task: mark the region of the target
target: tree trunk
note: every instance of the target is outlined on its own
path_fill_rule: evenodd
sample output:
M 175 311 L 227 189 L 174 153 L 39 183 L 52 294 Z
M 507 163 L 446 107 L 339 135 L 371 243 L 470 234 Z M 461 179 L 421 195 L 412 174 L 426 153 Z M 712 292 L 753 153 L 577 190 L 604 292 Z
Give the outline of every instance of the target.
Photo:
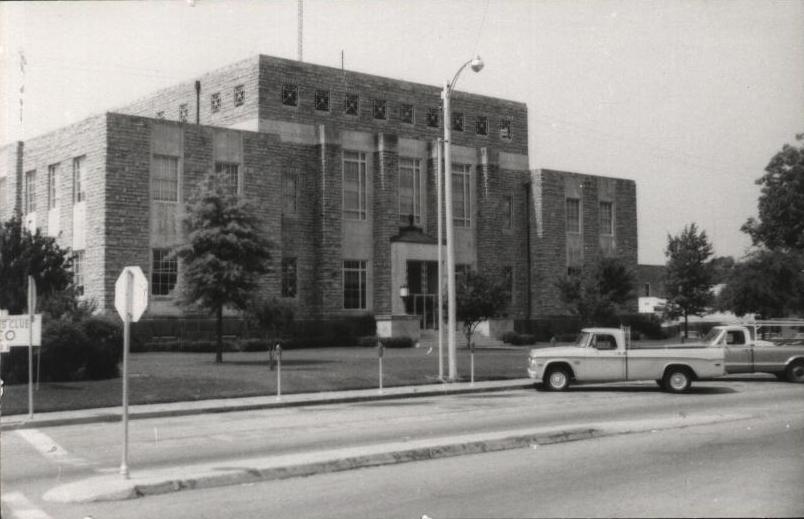
M 223 316 L 223 307 L 219 306 L 216 312 L 216 358 L 215 363 L 222 363 L 223 345 L 223 328 L 222 324 Z
M 688 314 L 685 310 L 684 315 L 684 337 L 686 341 L 688 338 Z

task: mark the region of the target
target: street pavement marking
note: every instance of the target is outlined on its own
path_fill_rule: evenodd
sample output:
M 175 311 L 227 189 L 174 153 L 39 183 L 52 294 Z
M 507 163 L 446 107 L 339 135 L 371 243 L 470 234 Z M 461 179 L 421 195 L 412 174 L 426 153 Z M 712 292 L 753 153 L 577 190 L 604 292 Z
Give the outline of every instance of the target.
M 65 464 L 79 467 L 82 466 L 89 466 L 91 463 L 80 457 L 72 455 L 63 448 L 47 435 L 37 429 L 19 429 L 15 433 L 26 441 L 45 458 L 61 464 Z
M 49 515 L 37 507 L 20 492 L 10 492 L 12 493 L 2 494 L 2 501 L 7 506 L 11 513 L 12 518 L 19 519 L 53 519 Z

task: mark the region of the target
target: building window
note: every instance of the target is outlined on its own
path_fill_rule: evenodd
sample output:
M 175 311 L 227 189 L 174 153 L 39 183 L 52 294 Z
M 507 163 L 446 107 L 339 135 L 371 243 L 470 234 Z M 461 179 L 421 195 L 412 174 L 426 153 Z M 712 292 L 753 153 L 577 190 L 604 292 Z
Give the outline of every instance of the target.
M 295 171 L 284 171 L 282 176 L 283 210 L 283 214 L 295 214 L 297 211 L 297 202 L 298 176 Z
M 385 120 L 387 119 L 387 101 L 383 99 L 374 99 L 373 104 L 373 115 L 374 119 Z
M 600 202 L 599 207 L 599 211 L 600 233 L 606 235 L 614 235 L 613 216 L 613 206 L 612 202 Z
M 580 200 L 573 198 L 566 198 L 566 231 L 569 233 L 581 233 L 581 219 Z
M 513 226 L 513 195 L 504 195 L 502 198 L 502 204 L 501 210 L 503 221 L 503 229 L 510 230 Z
M 426 123 L 428 127 L 437 128 L 439 127 L 439 117 L 440 109 L 436 107 L 428 107 L 426 114 Z
M 153 171 L 151 183 L 152 200 L 174 202 L 178 202 L 178 185 L 179 181 L 178 168 L 179 157 L 155 154 L 153 157 Z
M 452 164 L 452 171 L 453 212 L 453 221 L 455 226 L 467 228 L 471 226 L 471 201 L 470 197 L 471 175 L 471 166 L 468 164 Z
M 211 96 L 211 109 L 212 113 L 216 113 L 219 112 L 221 105 L 221 100 L 220 93 L 213 93 Z
M 343 285 L 344 309 L 367 309 L 366 298 L 366 280 L 367 262 L 364 260 L 345 260 L 343 263 Z
M 345 114 L 355 116 L 359 115 L 359 95 L 355 93 L 346 93 L 345 96 L 344 106 L 344 110 Z
M 179 121 L 182 122 L 187 122 L 189 114 L 189 109 L 187 104 L 185 103 L 184 103 L 179 105 Z
M 460 112 L 452 112 L 452 130 L 462 132 L 464 131 L 464 114 Z
M 244 85 L 238 85 L 234 87 L 233 93 L 234 101 L 234 106 L 237 107 L 244 105 L 245 99 L 245 90 Z
M 461 283 L 468 275 L 471 271 L 471 265 L 467 264 L 455 264 L 455 277 L 456 283 Z
M 649 283 L 645 283 L 643 287 L 644 298 L 645 297 L 651 297 L 651 284 Z
M 499 123 L 499 128 L 500 138 L 503 140 L 510 141 L 512 138 L 511 119 L 501 119 Z
M 23 205 L 23 213 L 26 214 L 36 212 L 36 170 L 25 172 L 24 194 Z
M 415 121 L 414 116 L 415 112 L 412 104 L 402 103 L 399 108 L 399 113 L 400 121 L 407 124 L 414 124 Z
M 570 266 L 568 267 L 567 268 L 567 275 L 570 277 L 576 277 L 581 275 L 582 273 L 582 268 L 579 266 Z
M 281 278 L 282 282 L 281 293 L 282 297 L 292 298 L 296 297 L 297 291 L 297 267 L 296 258 L 282 258 L 282 265 Z
M 215 173 L 223 176 L 224 186 L 230 194 L 235 195 L 240 194 L 239 163 L 234 163 L 217 161 L 215 164 Z
M 477 116 L 476 121 L 475 129 L 477 135 L 488 136 L 488 118 L 485 116 Z
M 503 280 L 504 286 L 508 292 L 508 299 L 511 304 L 513 302 L 514 284 L 513 267 L 509 265 L 503 267 Z
M 362 152 L 343 151 L 343 210 L 345 218 L 355 220 L 366 220 L 367 216 L 367 178 L 366 173 L 367 169 L 366 154 Z
M 290 106 L 294 107 L 298 106 L 299 96 L 299 90 L 297 85 L 293 84 L 284 84 L 282 87 L 282 104 L 286 106 Z
M 317 89 L 315 92 L 314 102 L 315 110 L 325 112 L 330 112 L 330 92 L 327 90 Z
M 55 164 L 48 166 L 48 209 L 55 209 L 58 204 L 58 190 L 59 164 Z
M 414 217 L 414 222 L 417 224 L 421 223 L 421 194 L 420 190 L 421 182 L 421 173 L 420 160 L 407 158 L 399 158 L 399 215 L 401 224 L 407 224 L 411 215 Z
M 171 254 L 171 250 L 167 248 L 152 249 L 151 293 L 153 296 L 166 296 L 170 294 L 176 286 L 178 275 L 178 262 L 176 256 Z
M 73 283 L 79 296 L 84 294 L 84 284 L 85 262 L 85 252 L 81 250 L 75 252 L 72 259 Z
M 86 200 L 85 183 L 85 156 L 73 158 L 73 204 Z

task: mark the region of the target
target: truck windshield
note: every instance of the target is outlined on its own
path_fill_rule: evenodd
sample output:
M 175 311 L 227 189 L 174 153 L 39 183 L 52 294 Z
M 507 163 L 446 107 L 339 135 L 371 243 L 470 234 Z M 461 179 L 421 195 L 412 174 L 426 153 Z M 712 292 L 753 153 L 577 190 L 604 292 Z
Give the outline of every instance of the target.
M 716 328 L 712 328 L 705 336 L 703 339 L 704 342 L 710 345 L 716 344 L 720 335 L 722 330 Z
M 579 347 L 586 347 L 589 342 L 589 340 L 591 333 L 587 332 L 580 332 L 574 344 L 574 346 Z

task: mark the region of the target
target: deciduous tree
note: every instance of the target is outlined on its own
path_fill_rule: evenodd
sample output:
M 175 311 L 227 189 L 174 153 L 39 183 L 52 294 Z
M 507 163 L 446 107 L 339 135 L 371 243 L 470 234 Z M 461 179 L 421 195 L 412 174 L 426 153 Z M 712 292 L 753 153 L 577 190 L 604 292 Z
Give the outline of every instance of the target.
M 688 319 L 690 315 L 701 315 L 713 303 L 712 286 L 712 267 L 708 260 L 713 253 L 713 249 L 704 230 L 699 232 L 695 222 L 685 227 L 679 236 L 668 236 L 668 243 L 665 253 L 667 259 L 665 277 L 665 286 L 667 298 L 666 314 L 671 318 L 684 317 L 685 338 L 688 334 Z
M 510 287 L 506 286 L 506 281 L 503 277 L 495 278 L 473 271 L 469 271 L 464 275 L 459 277 L 456 287 L 456 318 L 463 323 L 463 331 L 467 341 L 467 347 L 472 349 L 472 337 L 478 325 L 485 320 L 501 315 L 507 307 L 510 297 Z
M 571 274 L 559 280 L 556 284 L 562 301 L 571 313 L 579 317 L 583 325 L 600 324 L 609 324 L 616 319 L 617 314 L 622 313 L 624 307 L 635 297 L 635 278 L 633 272 L 620 260 L 616 258 L 603 258 L 591 267 L 577 273 Z
M 187 203 L 187 215 L 184 221 L 187 243 L 176 251 L 183 264 L 182 274 L 183 282 L 182 300 L 187 306 L 207 309 L 216 319 L 216 362 L 222 362 L 223 342 L 223 313 L 225 306 L 244 311 L 258 285 L 260 275 L 268 272 L 267 262 L 270 258 L 271 243 L 261 233 L 255 211 L 246 200 L 231 191 L 231 183 L 223 174 L 209 173 Z

